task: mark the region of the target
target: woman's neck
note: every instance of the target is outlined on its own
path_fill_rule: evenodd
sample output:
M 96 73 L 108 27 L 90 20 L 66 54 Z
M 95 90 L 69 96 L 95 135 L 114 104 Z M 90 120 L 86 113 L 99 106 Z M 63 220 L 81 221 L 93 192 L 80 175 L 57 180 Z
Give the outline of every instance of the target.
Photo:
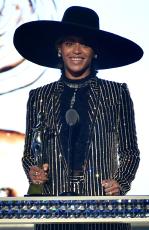
M 75 74 L 72 75 L 71 73 L 67 72 L 65 72 L 66 79 L 67 78 L 71 80 L 76 80 L 74 81 L 84 79 L 89 75 L 90 75 L 90 71 L 89 71 L 83 74 L 79 74 L 73 75 Z
M 80 83 L 78 82 L 83 82 L 87 81 L 96 76 L 97 72 L 98 71 L 94 71 L 96 70 L 90 72 L 85 75 L 81 76 L 83 75 L 79 76 L 68 76 L 68 74 L 64 71 L 66 70 L 62 70 L 62 72 L 61 79 L 68 82 L 72 82 L 73 84 L 73 82 L 78 83 L 76 82 Z
M 71 85 L 75 84 L 74 85 L 78 84 L 76 85 L 81 85 L 85 83 L 86 86 L 86 83 L 90 81 L 90 80 L 96 76 L 95 72 L 94 74 L 92 73 L 85 77 L 86 78 L 77 79 L 73 79 L 75 80 L 67 78 L 64 73 L 62 73 L 61 78 L 61 80 L 65 83 L 69 85 L 70 84 Z

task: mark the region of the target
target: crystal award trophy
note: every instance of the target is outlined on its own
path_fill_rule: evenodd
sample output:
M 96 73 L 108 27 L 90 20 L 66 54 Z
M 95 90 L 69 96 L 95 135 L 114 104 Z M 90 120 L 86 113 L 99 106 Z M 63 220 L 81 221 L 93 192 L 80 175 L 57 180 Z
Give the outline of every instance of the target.
M 43 163 L 43 146 L 44 130 L 45 132 L 44 127 L 43 120 L 41 115 L 39 112 L 38 117 L 38 121 L 36 126 L 33 130 L 33 136 L 31 145 L 31 149 L 33 153 L 34 157 L 34 165 L 36 165 L 38 167 L 42 167 Z M 28 195 L 31 196 L 39 196 L 43 194 L 43 184 L 39 184 L 31 183 L 30 184 L 28 191 Z

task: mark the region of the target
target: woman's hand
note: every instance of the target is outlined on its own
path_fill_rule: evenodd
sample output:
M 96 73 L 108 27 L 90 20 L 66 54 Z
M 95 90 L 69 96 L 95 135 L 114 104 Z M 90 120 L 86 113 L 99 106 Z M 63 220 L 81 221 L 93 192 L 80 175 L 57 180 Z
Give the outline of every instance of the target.
M 108 195 L 114 195 L 112 196 L 120 195 L 120 186 L 118 182 L 116 180 L 112 179 L 106 179 L 108 180 L 104 180 L 102 181 L 102 185 L 104 188 L 105 194 Z
M 42 168 L 41 168 L 37 166 L 31 166 L 30 169 L 29 174 L 30 180 L 33 182 L 31 183 L 37 184 L 41 184 L 45 183 L 48 179 L 48 174 L 49 166 L 46 162 L 46 164 L 43 164 Z

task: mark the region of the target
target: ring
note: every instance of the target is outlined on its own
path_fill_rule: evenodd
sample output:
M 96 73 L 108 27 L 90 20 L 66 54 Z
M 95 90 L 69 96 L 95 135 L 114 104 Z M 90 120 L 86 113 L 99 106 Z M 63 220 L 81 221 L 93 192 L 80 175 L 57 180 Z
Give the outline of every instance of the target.
M 36 176 L 38 175 L 38 172 L 36 172 L 31 175 Z
M 34 183 L 40 185 L 42 183 L 38 181 L 39 182 Z

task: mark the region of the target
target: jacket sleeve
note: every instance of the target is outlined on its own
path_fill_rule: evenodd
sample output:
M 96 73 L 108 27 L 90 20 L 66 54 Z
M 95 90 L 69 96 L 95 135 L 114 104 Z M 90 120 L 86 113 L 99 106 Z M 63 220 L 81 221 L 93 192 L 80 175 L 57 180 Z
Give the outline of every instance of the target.
M 130 96 L 129 91 L 126 84 L 122 84 L 121 86 L 120 105 L 119 109 L 118 136 L 118 145 L 119 165 L 118 169 L 116 172 L 114 179 L 119 182 L 121 189 L 121 195 L 125 194 L 130 190 L 131 182 L 134 180 L 135 176 L 139 163 L 140 159 L 139 155 L 140 155 L 137 142 L 134 111 L 133 104 L 132 100 Z
M 31 150 L 31 145 L 33 132 L 33 128 L 35 121 L 35 102 L 34 90 L 30 91 L 30 92 L 27 104 L 26 122 L 26 128 L 25 141 L 24 152 L 22 160 L 23 167 L 28 179 L 29 179 L 28 173 L 31 166 L 34 165 L 34 157 Z

